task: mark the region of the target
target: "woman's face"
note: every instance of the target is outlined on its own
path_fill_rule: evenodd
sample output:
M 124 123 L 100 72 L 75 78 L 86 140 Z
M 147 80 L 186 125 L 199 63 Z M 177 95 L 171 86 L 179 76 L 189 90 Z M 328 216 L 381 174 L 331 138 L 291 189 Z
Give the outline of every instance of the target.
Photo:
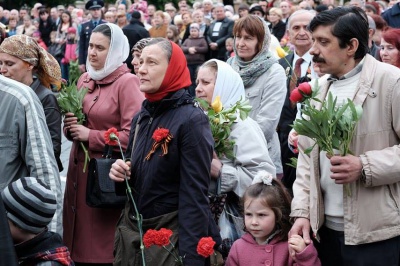
M 66 13 L 62 14 L 62 19 L 63 23 L 69 23 L 70 17 L 69 18 L 68 14 L 64 14 Z
M 100 69 L 104 68 L 105 62 L 106 61 L 110 45 L 110 39 L 106 36 L 104 34 L 97 32 L 93 32 L 95 33 L 92 33 L 90 38 L 88 50 L 88 56 L 90 65 L 96 70 L 100 70 Z
M 30 86 L 32 81 L 32 74 L 33 66 L 14 56 L 10 55 L 6 53 L 0 53 L 0 74 L 8 78 L 15 80 L 24 84 L 28 86 Z
M 210 104 L 212 103 L 212 98 L 214 91 L 216 79 L 216 74 L 214 70 L 212 68 L 208 67 L 201 67 L 198 72 L 196 81 L 197 85 L 196 90 L 195 88 L 196 96 L 196 97 L 205 100 Z
M 242 58 L 244 61 L 248 61 L 252 60 L 257 53 L 258 53 L 257 48 L 258 41 L 256 37 L 257 36 L 252 36 L 250 35 L 243 29 L 240 34 L 236 35 L 235 38 L 235 46 L 237 50 L 238 56 Z
M 144 48 L 140 57 L 140 66 L 138 71 L 138 75 L 140 82 L 140 91 L 147 93 L 156 93 L 159 89 L 162 83 L 169 64 L 167 56 L 163 49 L 159 45 L 155 44 L 156 45 L 151 45 Z
M 141 53 L 137 51 L 134 51 L 132 55 L 133 59 L 132 58 L 131 64 L 133 65 L 135 74 L 138 74 L 140 65 L 140 59 Z
M 269 21 L 273 24 L 278 23 L 280 19 L 280 17 L 274 12 L 270 12 L 269 17 Z
M 390 64 L 395 66 L 399 66 L 399 50 L 397 50 L 395 46 L 387 42 L 382 38 L 381 41 L 381 47 L 380 54 L 382 61 L 382 62 Z
M 155 16 L 153 20 L 155 25 L 159 26 L 160 25 L 164 22 L 163 21 L 161 17 L 162 16 L 156 15 L 158 16 Z
M 31 19 L 27 17 L 25 17 L 23 21 L 24 23 L 24 27 L 27 27 L 31 26 Z
M 189 25 L 187 24 L 191 23 L 191 18 L 189 14 L 185 14 L 182 16 L 182 20 L 184 25 Z
M 46 12 L 42 13 L 39 15 L 41 20 L 43 21 L 47 21 L 47 20 L 49 16 L 50 15 Z

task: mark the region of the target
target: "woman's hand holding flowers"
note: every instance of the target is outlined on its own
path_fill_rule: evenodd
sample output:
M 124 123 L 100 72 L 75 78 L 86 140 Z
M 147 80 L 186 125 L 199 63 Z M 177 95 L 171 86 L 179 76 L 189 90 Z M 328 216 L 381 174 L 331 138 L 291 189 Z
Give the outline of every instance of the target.
M 116 182 L 122 182 L 125 180 L 125 176 L 128 179 L 130 179 L 131 171 L 130 172 L 131 162 L 129 161 L 126 162 L 120 159 L 119 159 L 114 163 L 112 164 L 112 168 L 111 166 L 109 177 L 111 177 L 109 178 Z
M 72 124 L 69 128 L 69 130 L 70 134 L 73 139 L 74 140 L 81 141 L 88 141 L 89 137 L 90 129 L 82 125 L 76 124 Z

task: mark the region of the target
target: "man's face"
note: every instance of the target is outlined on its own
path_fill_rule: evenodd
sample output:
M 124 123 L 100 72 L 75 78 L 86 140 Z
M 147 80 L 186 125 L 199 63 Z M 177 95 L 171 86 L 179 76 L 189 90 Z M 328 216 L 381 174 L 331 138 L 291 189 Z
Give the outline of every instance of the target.
M 151 5 L 149 6 L 148 7 L 148 14 L 149 16 L 153 16 L 155 12 L 155 7 Z
M 92 19 L 98 20 L 96 19 L 100 18 L 101 14 L 101 9 L 99 8 L 93 8 L 95 9 L 90 9 L 90 13 L 92 17 Z
M 53 20 L 55 20 L 59 17 L 58 14 L 57 9 L 56 8 L 52 8 L 50 11 L 50 15 Z
M 330 74 L 335 76 L 340 77 L 347 73 L 352 69 L 349 66 L 350 60 L 354 57 L 354 53 L 348 51 L 349 47 L 344 48 L 340 48 L 339 43 L 339 39 L 331 34 L 332 26 L 318 26 L 312 33 L 312 37 L 314 42 L 311 48 L 310 53 L 313 57 L 314 66 L 318 68 L 321 73 Z
M 21 9 L 20 12 L 19 16 L 22 20 L 26 14 L 27 16 L 27 10 Z
M 267 13 L 267 1 L 259 1 L 259 4 L 262 8 L 265 13 Z
M 287 15 L 285 14 L 289 14 L 290 10 L 290 8 L 289 3 L 284 1 L 285 2 L 281 2 L 280 7 L 282 11 L 282 14 Z
M 212 4 L 208 2 L 204 2 L 206 3 L 203 3 L 203 9 L 205 13 L 206 13 L 210 12 L 212 8 Z
M 221 20 L 225 18 L 225 12 L 223 7 L 216 7 L 215 9 L 214 7 L 213 14 L 214 18 L 217 20 Z
M 307 30 L 308 23 L 309 24 L 313 17 L 313 15 L 308 13 L 304 13 L 304 14 L 295 15 L 294 17 L 290 18 L 290 28 L 288 29 L 289 37 L 290 42 L 295 46 L 296 50 L 300 48 L 308 50 L 311 48 L 312 44 L 312 36 L 310 32 Z

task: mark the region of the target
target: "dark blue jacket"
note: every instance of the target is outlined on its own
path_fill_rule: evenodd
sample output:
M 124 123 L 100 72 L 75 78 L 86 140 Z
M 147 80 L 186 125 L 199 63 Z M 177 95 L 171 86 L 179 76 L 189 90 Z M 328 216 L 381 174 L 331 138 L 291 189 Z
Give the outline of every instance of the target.
M 205 261 L 196 251 L 197 243 L 201 237 L 209 236 L 209 219 L 210 213 L 208 199 L 208 190 L 210 179 L 210 171 L 213 149 L 213 138 L 210 130 L 208 118 L 201 109 L 195 104 L 193 99 L 186 90 L 182 89 L 170 95 L 157 103 L 151 103 L 145 99 L 141 110 L 139 121 L 140 126 L 136 142 L 131 158 L 132 165 L 131 186 L 135 189 L 134 197 L 139 211 L 145 219 L 154 217 L 178 210 L 179 238 L 179 252 L 181 256 L 185 256 L 184 263 L 191 266 L 204 265 Z M 151 149 L 154 142 L 152 136 L 155 130 L 160 127 L 168 129 L 173 137 L 168 146 L 168 154 L 161 156 L 161 147 L 157 148 L 149 160 L 144 159 Z M 135 130 L 137 118 L 133 118 L 130 141 L 127 151 L 129 155 L 132 148 L 131 144 Z
M 382 16 L 389 26 L 395 28 L 400 28 L 400 3 L 396 3 L 396 4 L 392 6 L 393 7 L 385 11 L 382 15 Z

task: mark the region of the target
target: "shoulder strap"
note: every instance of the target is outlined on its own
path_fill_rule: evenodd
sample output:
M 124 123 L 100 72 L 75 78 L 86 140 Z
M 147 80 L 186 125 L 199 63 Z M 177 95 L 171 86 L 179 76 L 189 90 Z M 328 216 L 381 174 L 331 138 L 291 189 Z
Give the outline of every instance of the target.
M 137 137 L 138 132 L 140 127 L 139 122 L 139 121 L 141 117 L 140 114 L 139 116 L 136 123 L 134 138 L 132 143 L 131 156 L 132 157 L 133 152 L 135 145 Z

